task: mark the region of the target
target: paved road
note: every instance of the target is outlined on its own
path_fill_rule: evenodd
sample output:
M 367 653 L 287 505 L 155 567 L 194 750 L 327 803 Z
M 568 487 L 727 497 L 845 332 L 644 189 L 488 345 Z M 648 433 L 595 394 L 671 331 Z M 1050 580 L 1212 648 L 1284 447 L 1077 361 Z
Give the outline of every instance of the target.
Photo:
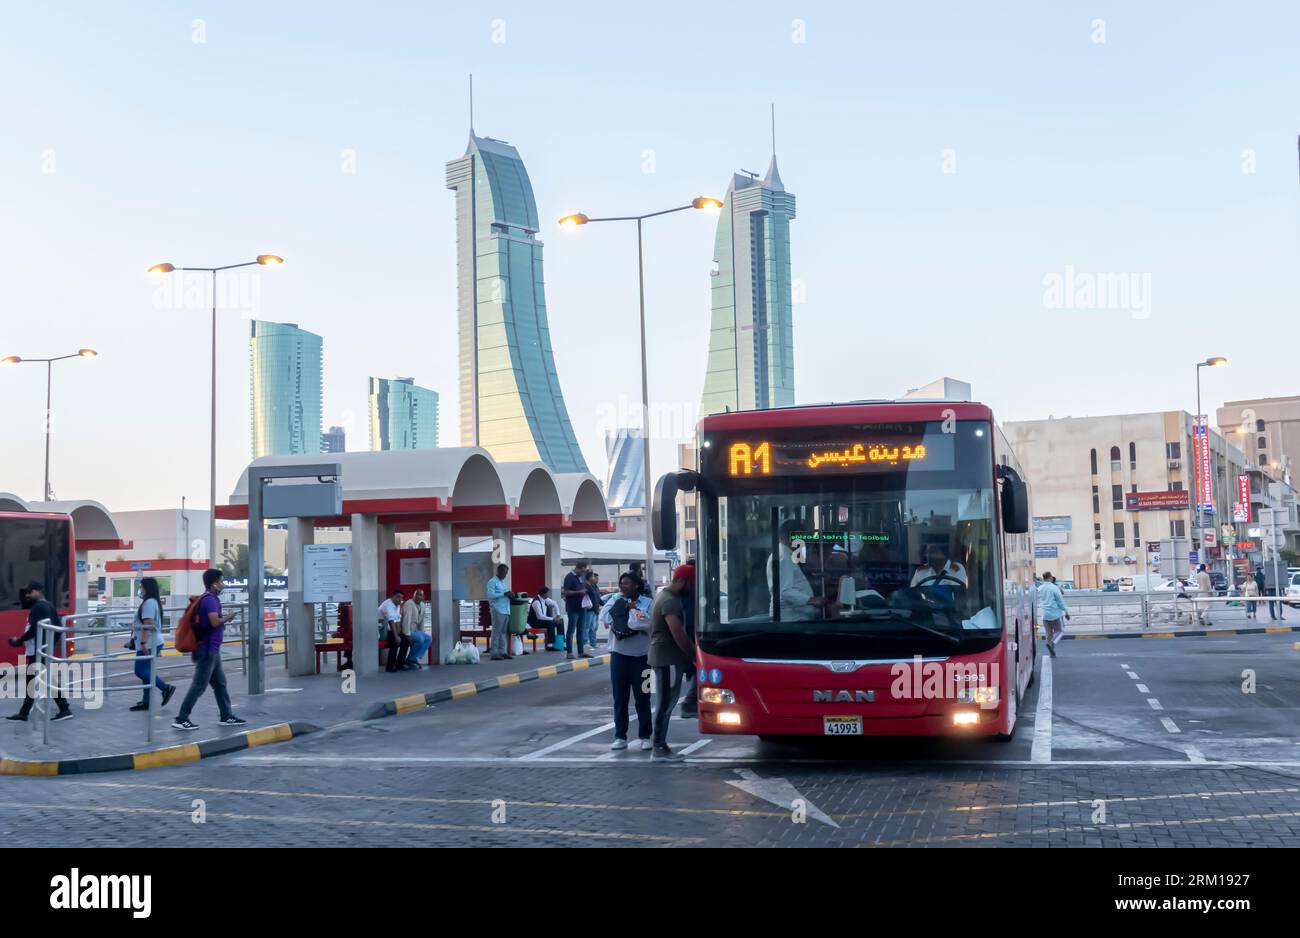
M 683 765 L 652 764 L 641 751 L 611 752 L 606 670 L 600 669 L 441 705 L 421 713 L 344 727 L 277 747 L 173 769 L 80 778 L 8 779 L 0 791 L 0 835 L 7 844 L 342 845 L 827 845 L 1300 846 L 1300 658 L 1292 635 L 1064 643 L 1059 658 L 1043 666 L 1024 705 L 1017 737 L 1009 743 L 938 740 L 818 740 L 794 747 L 739 738 L 701 737 L 690 723 L 675 722 L 670 742 L 689 754 Z

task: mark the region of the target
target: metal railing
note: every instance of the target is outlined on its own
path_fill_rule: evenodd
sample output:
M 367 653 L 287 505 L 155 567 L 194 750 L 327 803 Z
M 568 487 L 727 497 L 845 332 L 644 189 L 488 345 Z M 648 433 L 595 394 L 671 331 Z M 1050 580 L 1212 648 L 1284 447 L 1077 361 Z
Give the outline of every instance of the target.
M 1212 620 L 1216 617 L 1212 610 L 1215 606 L 1232 611 L 1232 619 L 1240 606 L 1243 618 L 1247 601 L 1263 605 L 1271 599 L 1267 596 L 1247 597 L 1239 595 L 1221 596 L 1200 596 L 1195 593 L 1164 591 L 1147 593 L 1133 592 L 1128 593 L 1069 591 L 1063 595 L 1071 618 L 1066 628 L 1102 631 L 1135 631 L 1192 626 L 1198 624 L 1198 608 L 1209 613 Z M 1286 602 L 1288 598 L 1273 596 L 1273 603 Z
M 146 741 L 153 741 L 153 722 L 160 693 L 154 685 L 155 678 L 168 671 L 188 670 L 192 667 L 183 655 L 174 665 L 161 665 L 166 650 L 174 647 L 174 630 L 167 627 L 184 614 L 184 607 L 162 608 L 162 621 L 156 626 L 164 644 L 148 653 L 110 648 L 110 644 L 133 634 L 136 613 L 134 609 L 120 608 L 67 616 L 56 626 L 49 619 L 38 623 L 36 638 L 37 700 L 42 716 L 42 743 L 48 745 L 48 730 L 56 682 L 60 691 L 74 690 L 78 681 L 67 681 L 77 665 L 101 665 L 105 667 L 102 684 L 102 693 L 149 690 L 149 717 L 146 721 Z M 255 631 L 247 627 L 247 603 L 223 604 L 223 611 L 233 611 L 237 614 L 226 626 L 223 648 L 237 646 L 238 655 L 223 655 L 223 662 L 239 660 L 241 671 L 247 673 L 250 638 Z M 271 644 L 271 655 L 279 654 L 287 658 L 287 633 L 284 604 L 268 605 L 259 640 Z M 148 683 L 143 685 L 135 671 L 135 662 L 148 659 Z M 108 672 L 107 665 L 131 661 L 131 670 Z M 83 648 L 97 641 L 101 644 L 99 653 L 86 653 Z M 66 655 L 69 638 L 74 644 L 74 654 Z M 110 683 L 129 676 L 133 681 L 122 683 Z M 277 637 L 281 642 L 280 651 L 273 650 Z

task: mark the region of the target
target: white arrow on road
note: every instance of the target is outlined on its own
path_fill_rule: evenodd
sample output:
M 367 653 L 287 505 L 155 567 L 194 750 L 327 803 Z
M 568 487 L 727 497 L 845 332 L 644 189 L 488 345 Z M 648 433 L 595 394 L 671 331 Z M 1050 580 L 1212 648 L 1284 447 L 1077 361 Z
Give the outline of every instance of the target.
M 837 829 L 839 825 L 832 819 L 810 802 L 785 778 L 762 778 L 750 769 L 736 769 L 741 780 L 726 780 L 728 784 L 738 788 L 756 797 L 774 804 L 780 807 L 792 810 L 795 800 L 803 801 L 808 816 Z

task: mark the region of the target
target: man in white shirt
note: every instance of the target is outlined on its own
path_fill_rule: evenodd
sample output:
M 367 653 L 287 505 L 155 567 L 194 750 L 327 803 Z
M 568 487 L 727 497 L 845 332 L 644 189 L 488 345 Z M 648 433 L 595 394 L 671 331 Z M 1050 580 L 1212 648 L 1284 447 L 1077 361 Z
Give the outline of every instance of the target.
M 968 582 L 966 572 L 961 562 L 949 561 L 947 548 L 944 544 L 933 543 L 927 546 L 927 564 L 916 570 L 909 585 L 914 588 L 923 584 L 928 587 L 943 588 L 966 587 Z
M 545 648 L 553 649 L 555 638 L 556 629 L 563 627 L 565 618 L 555 600 L 551 598 L 549 586 L 542 586 L 532 601 L 530 610 L 532 614 L 534 627 L 541 627 L 546 629 L 546 635 Z
M 421 669 L 420 659 L 425 654 L 432 643 L 432 636 L 424 627 L 425 610 L 424 601 L 424 591 L 416 588 L 412 598 L 404 603 L 401 608 L 401 620 L 402 632 L 410 641 L 410 651 L 406 664 L 408 670 Z
M 410 647 L 409 638 L 402 632 L 402 617 L 401 608 L 404 595 L 401 590 L 393 590 L 389 598 L 382 603 L 378 611 L 381 637 L 388 642 L 386 672 L 393 672 L 399 669 L 405 669 L 406 660 Z
M 800 564 L 796 560 L 792 545 L 792 535 L 799 530 L 799 521 L 787 521 L 781 527 L 781 537 L 776 558 L 779 569 L 779 583 L 774 589 L 773 566 L 773 557 L 769 556 L 766 568 L 766 580 L 772 600 L 768 612 L 776 618 L 776 605 L 779 600 L 779 617 L 781 622 L 814 620 L 820 618 L 819 608 L 825 601 L 814 596 L 813 589 Z

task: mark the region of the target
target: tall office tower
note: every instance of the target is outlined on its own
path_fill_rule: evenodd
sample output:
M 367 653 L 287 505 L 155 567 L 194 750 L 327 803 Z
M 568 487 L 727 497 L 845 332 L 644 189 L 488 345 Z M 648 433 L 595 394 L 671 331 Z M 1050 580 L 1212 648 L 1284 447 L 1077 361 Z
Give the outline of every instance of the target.
M 645 507 L 644 440 L 639 429 L 620 428 L 613 432 L 606 431 L 606 449 L 608 464 L 605 493 L 608 507 L 617 510 L 633 508 L 641 509 Z
M 250 349 L 252 449 L 253 457 L 317 453 L 321 451 L 322 376 L 322 337 L 289 324 L 253 320 L 251 324 Z
M 475 135 L 471 129 L 466 155 L 446 164 L 446 185 L 456 193 L 460 416 L 461 445 L 481 445 L 500 461 L 541 460 L 554 472 L 586 472 L 586 467 L 562 396 L 552 352 L 544 294 L 542 256 L 537 209 L 527 172 L 516 149 L 501 141 Z
M 775 152 L 765 176 L 761 180 L 750 174 L 733 174 L 717 226 L 712 284 L 712 322 L 702 407 L 703 414 L 793 405 L 794 399 L 791 268 L 789 223 L 795 216 L 795 195 L 786 191 L 778 172 Z
M 438 395 L 436 391 L 414 385 L 413 377 L 390 379 L 371 377 L 369 383 L 370 447 L 372 451 L 407 449 L 432 449 L 438 446 Z
M 346 435 L 345 428 L 340 426 L 331 426 L 327 431 L 321 434 L 321 453 L 341 453 L 346 451 Z

